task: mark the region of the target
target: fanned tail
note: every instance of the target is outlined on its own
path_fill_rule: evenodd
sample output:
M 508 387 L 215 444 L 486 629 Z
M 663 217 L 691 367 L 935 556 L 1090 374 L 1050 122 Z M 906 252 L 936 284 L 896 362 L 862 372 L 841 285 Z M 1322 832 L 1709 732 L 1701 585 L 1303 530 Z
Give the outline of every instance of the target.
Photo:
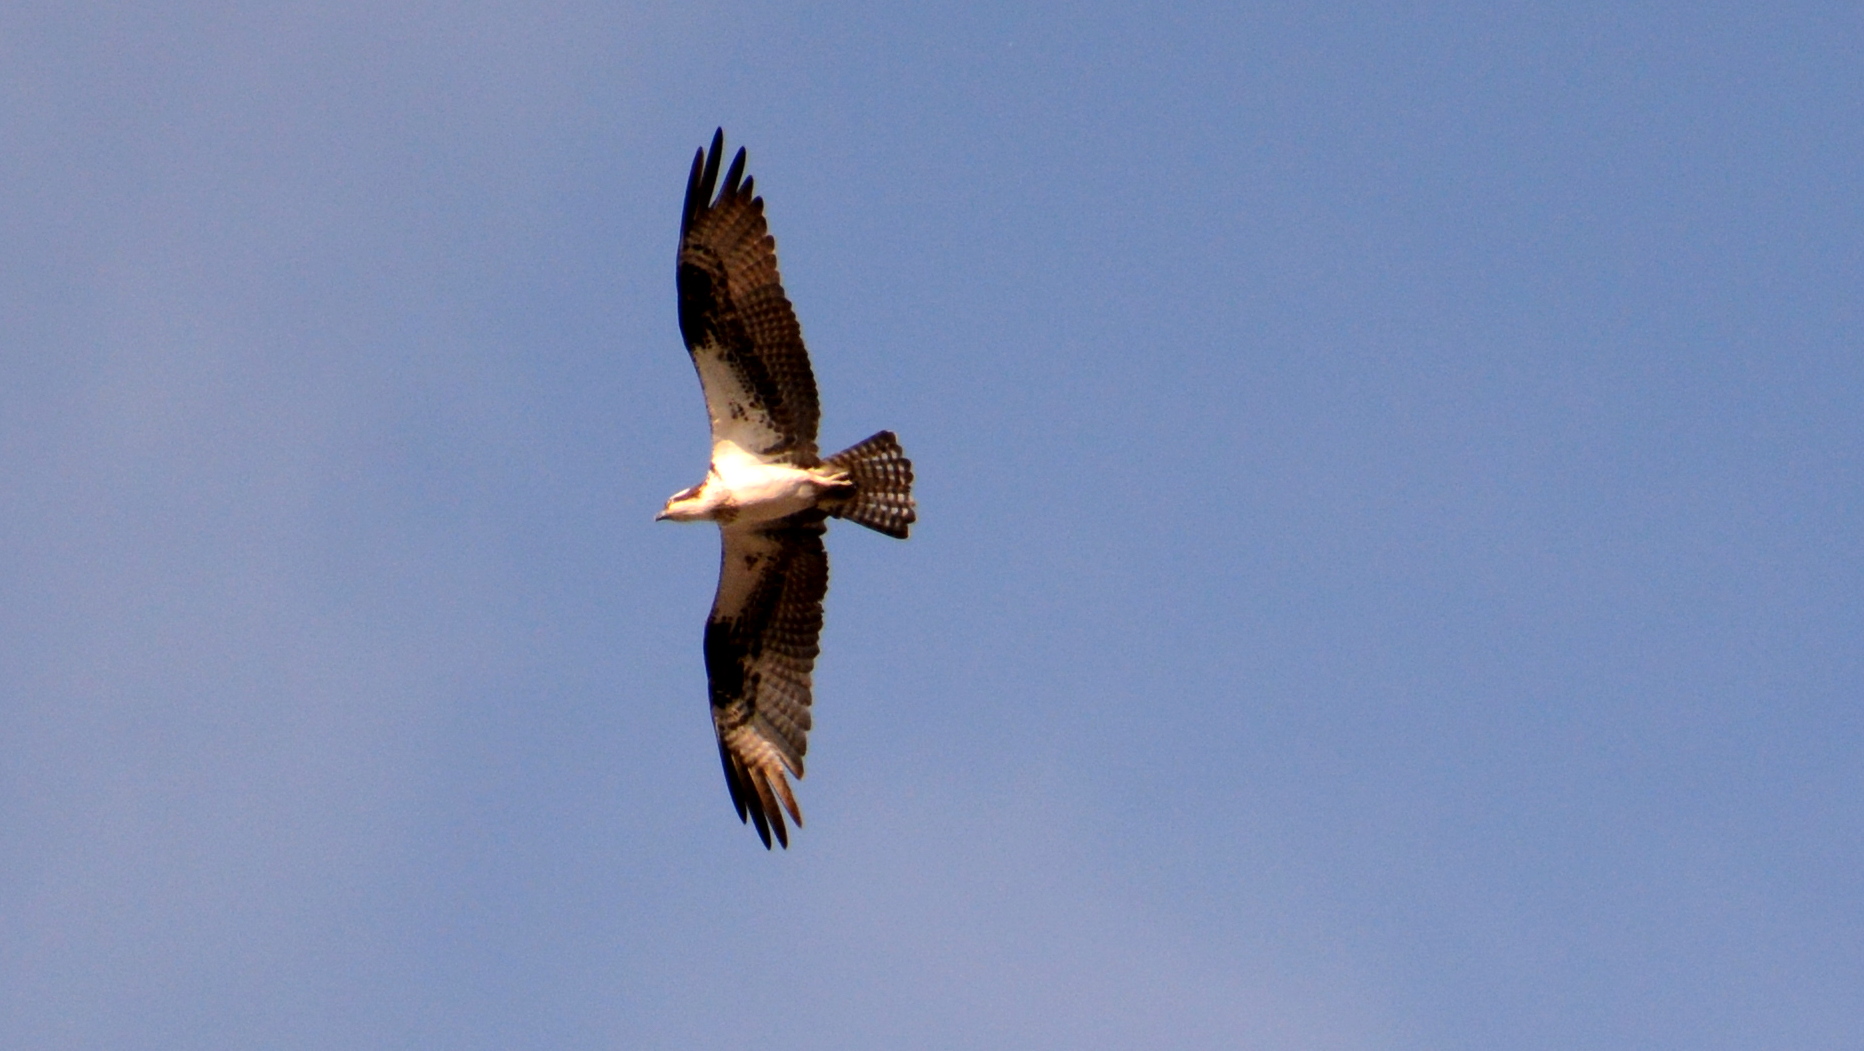
M 820 507 L 830 515 L 852 521 L 896 538 L 906 539 L 911 524 L 916 521 L 916 506 L 912 496 L 913 468 L 891 431 L 881 431 L 850 448 L 827 458 L 826 463 L 845 473 L 853 487 L 852 493 L 831 495 Z

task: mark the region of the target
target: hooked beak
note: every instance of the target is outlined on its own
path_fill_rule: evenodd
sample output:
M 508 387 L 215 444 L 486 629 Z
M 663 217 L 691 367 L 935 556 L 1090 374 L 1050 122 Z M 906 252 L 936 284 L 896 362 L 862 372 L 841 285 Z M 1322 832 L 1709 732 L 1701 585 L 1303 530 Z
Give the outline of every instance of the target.
M 655 522 L 667 520 L 671 517 L 667 510 L 664 509 L 655 516 Z

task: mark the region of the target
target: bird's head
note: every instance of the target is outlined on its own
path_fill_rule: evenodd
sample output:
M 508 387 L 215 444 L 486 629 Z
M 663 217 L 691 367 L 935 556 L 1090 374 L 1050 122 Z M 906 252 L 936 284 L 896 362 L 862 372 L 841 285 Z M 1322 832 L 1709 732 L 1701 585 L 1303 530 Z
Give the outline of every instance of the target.
M 713 518 L 718 502 L 714 494 L 703 483 L 676 493 L 667 500 L 662 510 L 656 517 L 656 521 L 670 520 L 679 521 L 701 521 Z

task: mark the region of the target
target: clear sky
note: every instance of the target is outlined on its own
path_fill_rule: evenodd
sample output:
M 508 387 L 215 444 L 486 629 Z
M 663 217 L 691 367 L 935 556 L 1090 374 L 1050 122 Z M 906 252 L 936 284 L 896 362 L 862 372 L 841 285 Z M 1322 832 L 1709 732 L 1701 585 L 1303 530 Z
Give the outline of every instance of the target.
M 549 3 L 89 4 L 19 0 L 0 10 L 0 1047 L 28 1049 L 1587 1049 L 1851 1049 L 1864 1025 L 1864 15 L 1856 4 Z M 748 150 L 821 385 L 826 449 L 891 427 L 917 462 L 921 522 L 906 544 L 838 525 L 800 834 L 772 854 L 732 814 L 711 736 L 699 642 L 716 575 L 716 530 L 651 521 L 663 500 L 705 470 L 705 411 L 675 324 L 672 260 L 686 167 L 717 124 Z

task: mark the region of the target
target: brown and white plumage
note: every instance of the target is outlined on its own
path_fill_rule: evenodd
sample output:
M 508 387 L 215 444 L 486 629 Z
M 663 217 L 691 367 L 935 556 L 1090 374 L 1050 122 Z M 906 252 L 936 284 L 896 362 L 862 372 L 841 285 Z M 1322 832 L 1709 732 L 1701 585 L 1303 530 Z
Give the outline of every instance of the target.
M 760 527 L 724 528 L 719 587 L 703 640 L 714 722 L 730 793 L 741 820 L 749 816 L 767 845 L 772 833 L 788 846 L 779 802 L 800 827 L 802 817 L 784 773 L 803 776 L 812 701 L 811 672 L 818 648 L 828 574 L 821 513 L 808 512 Z
M 677 276 L 680 328 L 704 390 L 713 437 L 712 462 L 705 481 L 670 498 L 661 519 L 716 521 L 722 536 L 721 578 L 703 638 L 711 707 L 728 788 L 741 820 L 753 823 L 767 848 L 773 838 L 788 846 L 784 812 L 800 827 L 802 818 L 786 775 L 802 778 L 812 704 L 811 674 L 817 651 L 829 568 L 822 541 L 827 517 L 842 517 L 903 539 L 916 518 L 911 465 L 892 434 L 884 431 L 824 461 L 816 452 L 819 406 L 814 378 L 793 310 L 781 287 L 773 242 L 740 149 L 718 184 L 723 130 L 694 159 L 683 211 Z
M 779 281 L 774 239 L 767 232 L 762 199 L 752 195 L 753 179 L 742 178 L 746 157 L 740 148 L 715 199 L 711 199 L 723 146 L 722 133 L 716 134 L 709 154 L 703 150 L 695 157 L 683 213 L 677 276 L 680 328 L 703 384 L 715 440 L 728 440 L 757 455 L 805 466 L 814 460 L 820 412 L 814 377 L 794 313 Z

